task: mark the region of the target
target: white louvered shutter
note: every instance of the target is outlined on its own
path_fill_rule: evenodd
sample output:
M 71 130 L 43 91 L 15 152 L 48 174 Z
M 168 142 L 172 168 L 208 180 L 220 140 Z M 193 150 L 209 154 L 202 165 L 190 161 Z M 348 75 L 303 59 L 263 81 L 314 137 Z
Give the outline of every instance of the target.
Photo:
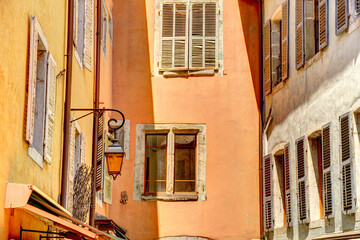
M 304 64 L 305 60 L 304 47 L 304 0 L 296 0 L 296 67 L 297 69 L 301 68 Z
M 28 79 L 27 100 L 27 104 L 26 109 L 27 107 L 26 124 L 26 139 L 31 146 L 33 142 L 34 121 L 35 111 L 35 100 L 36 88 L 37 66 L 37 61 L 38 39 L 38 35 L 36 27 L 35 28 L 36 22 L 36 17 L 32 15 L 30 18 L 30 29 L 29 44 L 28 69 Z
M 273 189 L 272 191 L 273 185 L 272 180 L 273 170 L 273 166 L 271 154 L 263 158 L 263 201 L 264 217 L 264 228 L 266 232 L 271 231 L 273 228 Z
M 351 117 L 350 113 L 346 113 L 340 117 L 340 138 L 341 142 L 340 149 L 341 162 L 342 172 L 342 190 L 343 212 L 345 214 L 352 213 L 355 208 L 354 198 L 353 177 L 352 149 L 351 122 Z
M 308 222 L 308 211 L 307 190 L 307 173 L 306 158 L 306 154 L 305 137 L 303 137 L 296 141 L 296 149 L 297 163 L 298 195 L 298 201 L 299 221 L 300 223 L 304 223 Z
M 45 121 L 44 154 L 44 158 L 46 162 L 51 163 L 53 155 L 53 147 L 54 129 L 55 125 L 54 123 L 55 119 L 56 97 L 56 63 L 51 54 L 49 53 L 47 63 L 47 80 L 46 87 L 47 91 L 46 98 L 46 116 Z
M 291 197 L 290 178 L 290 154 L 289 147 L 290 149 L 290 145 L 289 143 L 285 145 L 284 161 L 284 165 L 285 183 L 285 205 L 286 221 L 286 225 L 289 226 L 287 227 L 292 226 L 292 220 L 291 201 Z
M 282 79 L 283 81 L 287 79 L 289 75 L 289 48 L 289 33 L 288 35 L 289 29 L 289 4 L 288 0 L 287 0 L 283 3 L 282 8 L 282 32 L 281 30 L 282 37 L 281 35 L 282 41 L 281 39 L 282 45 L 281 59 L 282 69 Z
M 112 186 L 113 182 L 112 175 L 111 177 L 108 173 L 108 168 L 105 160 L 104 162 L 104 183 L 103 196 L 103 200 L 105 203 L 112 204 Z M 106 149 L 113 143 L 106 137 Z M 106 134 L 104 135 L 106 136 Z
M 71 212 L 73 212 L 73 205 L 74 187 L 74 182 L 75 172 L 76 170 L 74 165 L 76 160 L 75 161 L 76 154 L 75 150 L 76 142 L 76 131 L 75 122 L 70 123 L 70 139 L 69 156 L 68 175 L 68 180 L 67 178 L 68 184 L 68 194 L 67 209 Z
M 161 53 L 161 60 L 160 69 L 165 70 L 169 69 L 178 70 L 187 70 L 188 68 L 188 25 L 188 4 L 184 3 L 163 3 L 162 8 L 162 30 Z
M 191 4 L 190 9 L 190 50 L 190 69 L 194 70 L 199 69 L 218 69 L 218 32 L 217 28 L 218 16 L 218 8 L 216 2 L 197 2 Z
M 343 32 L 348 28 L 349 24 L 349 11 L 348 0 L 335 0 L 336 4 L 336 34 L 338 35 Z
M 324 215 L 327 219 L 328 218 L 333 216 L 333 205 L 332 188 L 331 165 L 331 137 L 330 124 L 328 124 L 322 127 L 322 162 L 323 184 L 322 188 L 323 198 L 323 209 Z
M 80 136 L 80 161 L 82 164 L 86 164 L 86 139 L 83 133 L 81 133 Z
M 85 21 L 84 42 L 84 54 L 83 52 L 84 58 L 84 63 L 85 67 L 89 69 L 91 72 L 92 67 L 93 51 L 93 36 L 94 38 L 93 29 L 93 17 L 94 13 L 93 8 L 93 0 L 86 0 L 85 3 Z
M 328 29 L 328 0 L 321 0 L 319 3 L 318 9 L 319 29 L 319 37 L 318 35 L 319 41 L 319 50 L 321 50 L 327 46 L 328 44 L 328 34 L 329 36 Z
M 265 95 L 267 95 L 271 93 L 272 88 L 272 84 L 271 59 L 271 22 L 269 19 L 264 25 L 263 41 L 263 45 L 264 65 L 263 69 L 264 85 L 264 89 Z
M 78 40 L 78 16 L 79 18 L 78 13 L 78 3 L 79 5 L 78 1 L 80 0 L 75 0 L 73 1 L 74 5 L 74 10 L 73 17 L 74 15 L 73 22 L 73 40 L 74 40 L 73 42 L 75 46 L 75 48 Z

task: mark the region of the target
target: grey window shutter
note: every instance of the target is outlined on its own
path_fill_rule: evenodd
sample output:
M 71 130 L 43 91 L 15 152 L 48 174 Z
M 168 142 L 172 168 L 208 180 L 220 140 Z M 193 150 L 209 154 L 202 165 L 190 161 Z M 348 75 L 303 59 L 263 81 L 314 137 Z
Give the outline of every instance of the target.
M 96 163 L 96 191 L 98 191 L 102 189 L 102 178 L 103 180 L 102 174 L 103 170 L 102 168 L 103 164 L 104 152 L 104 115 L 102 112 L 99 116 L 98 125 L 98 134 L 97 132 L 98 140 L 97 150 Z
M 292 226 L 292 220 L 291 201 L 291 197 L 290 178 L 290 156 L 289 149 L 290 145 L 289 143 L 285 145 L 284 163 L 285 183 L 285 207 L 286 223 L 287 227 Z
M 319 23 L 319 50 L 321 50 L 327 46 L 328 44 L 328 35 L 329 37 L 328 28 L 328 0 L 320 0 L 318 8 L 319 8 L 318 11 L 319 17 L 318 15 Z
M 342 190 L 343 210 L 344 214 L 352 213 L 355 209 L 353 183 L 353 172 L 352 151 L 352 147 L 351 124 L 351 117 L 350 113 L 346 113 L 340 117 L 340 138 L 341 142 L 340 149 L 341 162 L 342 172 Z
M 296 149 L 297 163 L 298 195 L 298 201 L 299 221 L 300 223 L 304 223 L 308 222 L 308 211 L 307 190 L 307 176 L 306 155 L 306 148 L 305 137 L 302 137 L 296 141 Z
M 272 191 L 273 185 L 272 181 L 273 171 L 273 164 L 271 155 L 268 155 L 263 158 L 263 197 L 264 221 L 264 225 L 265 231 L 269 231 L 273 230 L 273 189 Z
M 281 30 L 282 37 L 281 35 L 282 41 L 282 53 L 281 57 L 282 71 L 282 80 L 286 80 L 288 78 L 289 72 L 289 59 L 288 61 L 289 55 L 289 33 L 288 35 L 289 29 L 289 4 L 288 0 L 287 0 L 283 3 L 282 8 L 282 32 Z
M 218 19 L 217 2 L 197 2 L 191 4 L 190 9 L 190 50 L 190 69 L 194 70 L 199 69 L 214 69 L 218 68 L 218 46 L 218 36 L 217 25 Z
M 333 216 L 333 205 L 332 188 L 331 165 L 331 137 L 330 124 L 328 124 L 322 127 L 322 162 L 323 184 L 322 188 L 323 202 L 323 212 L 325 217 L 328 218 Z
M 27 95 L 28 97 L 26 105 L 27 114 L 26 117 L 26 139 L 31 146 L 33 142 L 34 123 L 35 111 L 35 100 L 36 86 L 37 66 L 38 34 L 36 26 L 35 28 L 36 22 L 36 18 L 33 14 L 30 18 L 30 28 L 29 45 L 28 68 L 28 84 Z
M 265 95 L 267 95 L 271 93 L 272 88 L 272 84 L 271 75 L 272 75 L 271 68 L 271 21 L 269 20 L 264 24 L 263 43 L 263 48 L 264 64 L 263 71 L 264 83 L 264 87 Z
M 347 29 L 349 25 L 349 11 L 348 0 L 336 0 L 336 34 L 338 35 Z
M 160 69 L 164 70 L 168 69 L 179 70 L 187 70 L 188 66 L 188 33 L 188 5 L 185 3 L 163 3 L 162 8 L 162 27 L 161 56 L 161 60 Z
M 55 119 L 56 97 L 56 63 L 51 54 L 49 52 L 47 63 L 47 81 L 46 86 L 47 84 L 46 105 L 45 130 L 44 145 L 44 160 L 49 163 L 53 162 L 52 161 L 53 153 L 53 142 L 55 123 Z
M 305 60 L 304 47 L 304 0 L 296 0 L 296 67 L 297 69 L 301 68 L 304 64 Z
M 360 0 L 355 0 L 355 10 L 356 14 L 360 14 Z

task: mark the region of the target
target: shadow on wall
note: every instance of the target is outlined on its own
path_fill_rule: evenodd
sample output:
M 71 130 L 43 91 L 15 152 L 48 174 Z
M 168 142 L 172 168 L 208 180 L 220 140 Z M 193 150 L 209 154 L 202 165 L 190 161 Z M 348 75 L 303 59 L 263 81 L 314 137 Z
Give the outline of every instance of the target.
M 134 173 L 133 171 L 135 151 L 135 133 L 136 123 L 153 123 L 154 119 L 151 74 L 150 52 L 148 35 L 146 5 L 146 0 L 142 0 L 120 1 L 116 0 L 113 5 L 114 27 L 113 68 L 113 107 L 122 111 L 127 119 L 131 120 L 130 160 L 126 160 L 124 164 L 121 177 L 113 185 L 113 192 L 118 194 L 113 194 L 113 203 L 109 209 L 110 216 L 114 221 L 128 230 L 127 236 L 131 239 L 156 239 L 158 236 L 158 214 L 156 202 L 133 202 L 133 185 Z M 127 204 L 120 204 L 121 192 L 127 190 L 129 198 Z
M 322 88 L 321 92 L 328 91 L 328 96 L 326 100 L 330 103 L 336 100 L 331 94 L 341 90 L 333 88 L 337 84 L 344 80 L 339 78 L 340 75 L 347 71 L 354 71 L 356 65 L 359 60 L 360 45 L 355 43 L 360 36 L 360 28 L 349 34 L 347 31 L 338 36 L 330 31 L 330 40 L 329 45 L 310 60 L 314 62 L 307 68 L 300 68 L 299 70 L 295 70 L 294 61 L 294 56 L 290 55 L 290 72 L 289 79 L 286 80 L 285 87 L 271 97 L 271 106 L 277 106 L 272 108 L 275 118 L 273 124 L 276 125 L 281 124 L 294 111 L 310 100 L 311 98 L 319 96 L 318 91 Z M 316 112 L 312 115 L 321 115 L 321 112 Z M 294 31 L 292 27 L 290 31 Z M 348 88 L 353 90 L 355 88 Z
M 261 46 L 260 23 L 261 19 L 259 10 L 259 6 L 256 0 L 238 0 L 239 9 L 241 18 L 242 28 L 244 36 L 249 64 L 250 68 L 253 85 L 254 91 L 256 95 L 257 105 L 259 111 L 260 111 L 261 91 L 261 82 L 260 78 L 261 76 L 261 65 L 260 67 L 261 59 L 261 52 L 260 46 Z

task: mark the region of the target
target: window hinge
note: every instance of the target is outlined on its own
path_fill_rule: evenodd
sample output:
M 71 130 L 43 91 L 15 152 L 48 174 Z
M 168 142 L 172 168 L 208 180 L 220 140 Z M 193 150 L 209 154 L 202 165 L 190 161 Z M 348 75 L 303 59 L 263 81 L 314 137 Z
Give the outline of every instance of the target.
M 161 16 L 162 16 L 162 10 L 158 10 L 158 15 Z
M 263 170 L 263 167 L 259 167 L 259 170 Z
M 217 15 L 220 15 L 221 11 L 220 8 L 218 8 L 217 13 Z

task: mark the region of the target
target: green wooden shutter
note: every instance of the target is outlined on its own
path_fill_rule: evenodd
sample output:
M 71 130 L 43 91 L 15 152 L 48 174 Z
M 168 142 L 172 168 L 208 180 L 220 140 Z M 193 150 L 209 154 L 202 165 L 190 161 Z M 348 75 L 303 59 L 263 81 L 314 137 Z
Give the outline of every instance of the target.
M 271 69 L 271 22 L 269 19 L 264 25 L 263 41 L 263 45 L 264 65 L 263 69 L 264 85 L 264 89 L 265 95 L 267 95 L 271 93 L 272 87 L 272 83 L 271 78 L 272 74 Z
M 290 154 L 289 149 L 290 145 L 289 143 L 285 145 L 284 154 L 284 160 L 285 186 L 285 205 L 286 225 L 289 226 L 287 227 L 292 226 L 292 218 L 291 201 L 291 197 L 290 178 Z
M 344 214 L 352 213 L 354 211 L 355 207 L 354 199 L 355 197 L 353 185 L 353 176 L 352 147 L 351 124 L 351 117 L 350 113 L 346 113 L 340 117 L 340 135 L 341 141 L 340 150 L 342 173 L 342 189 L 343 211 Z
M 333 216 L 333 205 L 332 188 L 331 165 L 331 137 L 330 124 L 328 124 L 322 127 L 322 161 L 323 183 L 322 189 L 323 195 L 323 208 L 324 216 L 328 218 Z
M 188 5 L 185 3 L 163 3 L 162 8 L 162 30 L 161 53 L 162 51 L 160 69 L 164 70 L 168 69 L 183 70 L 187 70 L 188 66 L 188 34 L 187 36 L 188 28 Z
M 26 106 L 27 110 L 26 121 L 26 139 L 31 146 L 33 142 L 34 121 L 35 113 L 35 98 L 36 88 L 37 66 L 37 61 L 38 39 L 38 35 L 36 26 L 36 18 L 33 14 L 30 18 L 30 32 L 29 41 L 28 76 L 27 102 Z
M 102 112 L 99 116 L 98 121 L 98 130 L 97 134 L 98 140 L 97 148 L 96 165 L 96 191 L 98 191 L 102 189 L 102 181 L 103 177 L 102 176 L 103 170 L 102 165 L 103 167 L 104 149 L 104 118 L 105 116 Z
M 296 0 L 296 50 L 296 67 L 297 69 L 301 68 L 304 64 L 305 60 L 304 47 L 304 0 Z
M 217 25 L 218 19 L 217 2 L 197 2 L 191 4 L 190 17 L 191 17 L 190 26 L 190 69 L 196 70 L 197 69 L 218 69 L 218 34 Z
M 47 81 L 46 86 L 47 84 L 46 105 L 45 130 L 44 139 L 44 158 L 46 162 L 51 163 L 53 155 L 53 142 L 55 123 L 54 125 L 55 119 L 56 97 L 56 63 L 51 54 L 49 52 L 47 63 Z
M 263 198 L 264 220 L 264 227 L 265 231 L 271 231 L 273 228 L 273 189 L 272 191 L 273 185 L 272 181 L 273 175 L 273 164 L 271 155 L 268 155 L 263 158 Z
M 307 173 L 306 154 L 305 137 L 302 137 L 296 141 L 296 149 L 297 163 L 298 195 L 298 201 L 299 221 L 300 223 L 304 223 L 308 222 L 308 210 L 307 189 Z
M 348 28 L 349 24 L 349 11 L 348 0 L 336 0 L 336 34 L 338 35 L 343 32 Z
M 319 37 L 318 35 L 319 41 L 319 50 L 321 50 L 327 46 L 328 44 L 328 34 L 329 36 L 328 29 L 328 0 L 320 0 L 318 8 L 319 30 Z
M 288 70 L 289 64 L 288 58 L 289 54 L 289 44 L 288 46 L 289 38 L 289 33 L 288 35 L 289 29 L 289 4 L 288 0 L 287 0 L 283 3 L 282 8 L 282 32 L 281 30 L 282 37 L 281 35 L 282 41 L 281 39 L 282 45 L 282 53 L 281 57 L 282 71 L 282 80 L 286 80 L 288 78 L 289 74 L 289 68 Z

